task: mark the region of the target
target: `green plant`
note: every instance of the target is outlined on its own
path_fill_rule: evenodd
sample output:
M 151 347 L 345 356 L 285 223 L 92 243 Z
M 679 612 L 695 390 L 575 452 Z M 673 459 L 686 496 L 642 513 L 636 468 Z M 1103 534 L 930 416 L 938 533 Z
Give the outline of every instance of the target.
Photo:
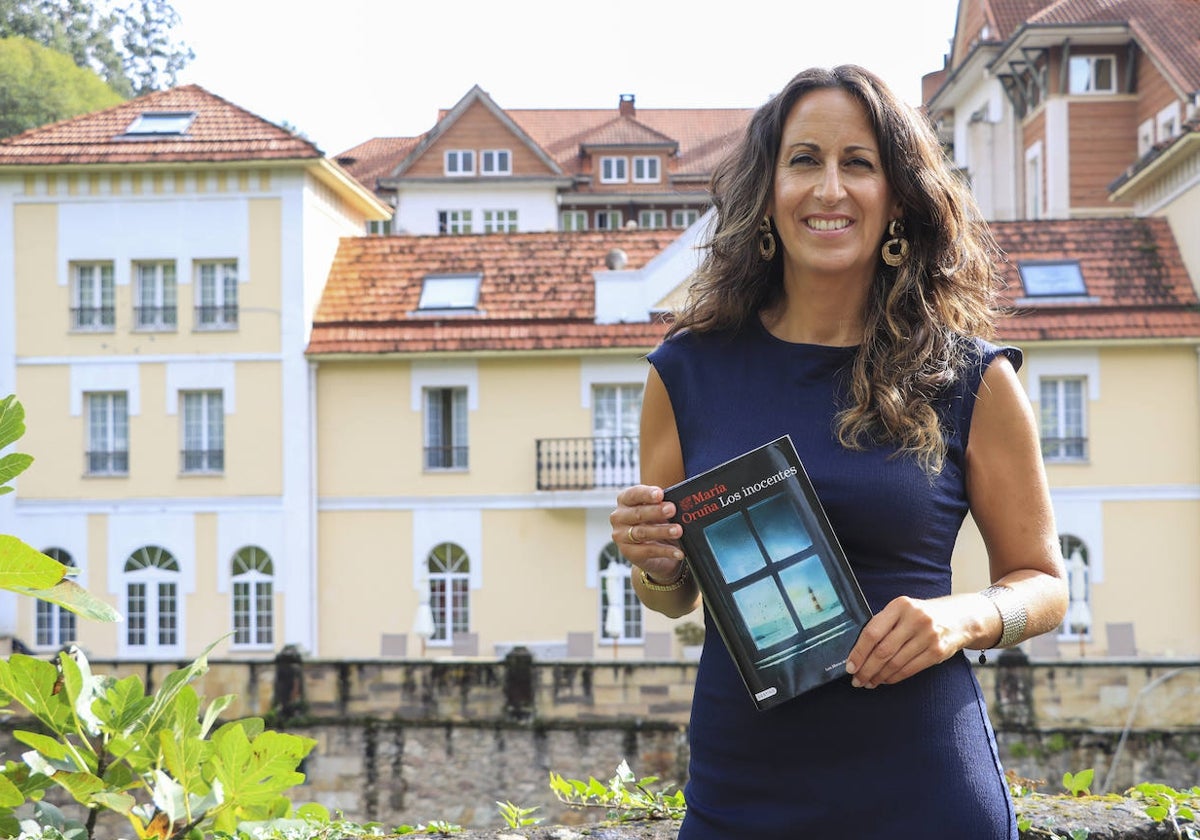
M 1068 772 L 1064 774 L 1062 781 L 1064 789 L 1071 795 L 1077 797 L 1090 795 L 1090 789 L 1094 776 L 1094 770 L 1089 768 L 1074 774 Z
M 1129 795 L 1145 801 L 1144 811 L 1149 818 L 1155 822 L 1168 822 L 1175 833 L 1175 837 L 1188 840 L 1200 840 L 1200 831 L 1195 824 L 1197 809 L 1200 809 L 1200 785 L 1186 790 L 1178 790 L 1162 784 L 1143 783 L 1129 790 Z M 1193 823 L 1188 826 L 1181 823 Z
M 507 800 L 503 802 L 496 802 L 501 816 L 509 828 L 518 828 L 536 825 L 542 822 L 542 818 L 534 818 L 530 816 L 534 811 L 539 810 L 536 806 L 532 808 L 526 808 L 520 807 Z
M 54 603 L 88 618 L 109 622 L 119 620 L 120 616 L 110 605 L 93 596 L 68 577 L 74 570 L 38 551 L 14 536 L 0 534 L 0 588 Z M 17 440 L 25 433 L 24 410 L 13 394 L 0 398 L 0 451 Z M 0 496 L 14 491 L 9 483 L 31 465 L 33 459 L 30 455 L 14 452 L 0 457 Z
M 688 621 L 674 626 L 674 633 L 681 645 L 690 646 L 695 646 L 703 643 L 705 635 L 705 629 L 703 625 L 692 621 Z
M 686 808 L 683 791 L 669 792 L 670 784 L 663 791 L 652 791 L 649 787 L 659 781 L 657 777 L 636 778 L 626 761 L 622 761 L 606 786 L 593 777 L 586 782 L 565 779 L 557 773 L 550 772 L 550 789 L 560 801 L 574 807 L 602 807 L 608 809 L 608 817 L 622 822 L 640 820 L 681 818 Z
M 0 835 L 14 833 L 17 797 L 38 796 L 38 786 L 57 785 L 89 810 L 85 831 L 91 839 L 101 809 L 125 815 L 138 838 L 183 838 L 201 830 L 233 832 L 240 821 L 286 817 L 291 806 L 283 792 L 305 780 L 296 768 L 316 743 L 310 739 L 264 729 L 261 719 L 247 718 L 212 728 L 233 699 L 232 694 L 215 699 L 201 712 L 201 699 L 190 683 L 207 669 L 207 656 L 214 643 L 188 666 L 168 674 L 156 694 L 147 695 L 137 674 L 121 679 L 93 674 L 84 655 L 77 650 L 60 653 L 56 663 L 17 654 L 0 662 L 0 697 L 17 703 L 35 717 L 43 731 L 16 729 L 13 736 L 31 749 L 22 755 L 23 764 L 6 764 L 0 784 Z

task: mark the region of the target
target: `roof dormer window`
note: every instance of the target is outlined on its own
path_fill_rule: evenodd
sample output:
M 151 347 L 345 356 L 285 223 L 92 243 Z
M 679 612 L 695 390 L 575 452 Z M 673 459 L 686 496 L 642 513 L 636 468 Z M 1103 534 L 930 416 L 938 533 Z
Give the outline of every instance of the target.
M 1018 265 L 1022 283 L 1027 298 L 1040 298 L 1077 297 L 1086 295 L 1087 291 L 1078 261 L 1068 260 L 1064 261 L 1022 261 Z
M 1116 62 L 1114 56 L 1072 56 L 1069 60 L 1069 84 L 1068 93 L 1073 94 L 1103 94 L 1116 92 Z
M 476 310 L 481 280 L 481 274 L 455 274 L 451 275 L 426 275 L 423 279 L 422 289 L 418 304 L 417 311 Z
M 660 183 L 660 173 L 659 158 L 655 156 L 634 156 L 633 161 L 633 182 L 638 183 Z
M 624 183 L 628 181 L 628 159 L 624 157 L 601 157 L 600 162 L 601 175 L 600 179 L 601 183 Z
M 196 112 L 143 112 L 126 128 L 125 135 L 151 135 L 155 136 L 172 135 L 182 135 L 186 133 L 196 116 Z

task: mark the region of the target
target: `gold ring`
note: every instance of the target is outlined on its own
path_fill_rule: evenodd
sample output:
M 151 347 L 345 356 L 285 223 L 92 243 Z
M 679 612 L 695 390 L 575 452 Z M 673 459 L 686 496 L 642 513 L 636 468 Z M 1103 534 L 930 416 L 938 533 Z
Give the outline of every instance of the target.
M 642 541 L 635 538 L 633 532 L 634 526 L 629 526 L 627 533 L 627 537 L 628 541 L 632 544 L 640 544 Z

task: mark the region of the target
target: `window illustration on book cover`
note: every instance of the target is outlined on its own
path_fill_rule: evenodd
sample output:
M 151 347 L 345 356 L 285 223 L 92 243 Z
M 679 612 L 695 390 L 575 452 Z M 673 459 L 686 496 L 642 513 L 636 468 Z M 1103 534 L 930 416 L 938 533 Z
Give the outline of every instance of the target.
M 675 521 L 683 527 L 682 545 L 712 617 L 758 708 L 767 709 L 821 684 L 845 675 L 845 661 L 871 613 L 789 436 L 784 436 L 665 490 L 665 498 L 676 504 Z

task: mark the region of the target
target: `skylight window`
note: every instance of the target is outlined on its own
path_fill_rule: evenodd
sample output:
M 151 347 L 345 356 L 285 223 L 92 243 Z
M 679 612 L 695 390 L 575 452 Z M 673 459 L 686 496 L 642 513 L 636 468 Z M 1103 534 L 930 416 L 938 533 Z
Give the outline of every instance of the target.
M 1056 262 L 1019 262 L 1019 269 L 1026 296 L 1031 297 L 1085 296 L 1087 292 L 1078 261 L 1058 261 Z
M 126 135 L 182 135 L 187 131 L 196 115 L 194 112 L 144 112 L 127 127 Z
M 477 308 L 481 277 L 478 273 L 468 275 L 429 275 L 424 278 L 422 289 L 418 304 L 418 310 L 468 310 Z

